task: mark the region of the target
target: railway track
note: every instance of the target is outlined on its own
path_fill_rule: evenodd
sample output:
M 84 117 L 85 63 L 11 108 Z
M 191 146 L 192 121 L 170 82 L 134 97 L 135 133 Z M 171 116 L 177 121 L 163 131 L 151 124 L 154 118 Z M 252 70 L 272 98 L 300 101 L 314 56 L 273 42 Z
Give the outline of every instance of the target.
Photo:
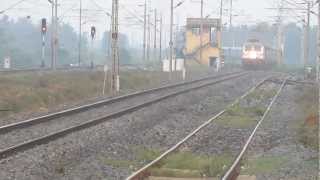
M 139 92 L 127 95 L 105 100 L 75 108 L 66 110 L 43 116 L 0 127 L 0 160 L 38 145 L 47 143 L 51 141 L 62 137 L 74 132 L 79 131 L 109 120 L 137 110 L 163 100 L 188 92 L 202 88 L 247 75 L 249 72 L 236 72 L 222 75 L 208 77 L 191 81 L 176 84 Z M 85 114 L 90 114 L 88 118 L 80 118 Z M 97 116 L 97 114 L 106 114 L 102 116 Z
M 213 117 L 201 125 L 172 147 L 157 158 L 134 173 L 125 180 L 141 180 L 145 179 L 150 176 L 149 170 L 158 164 L 163 160 L 171 155 L 177 151 L 193 137 L 205 128 L 214 121 L 226 113 L 228 109 L 236 105 L 243 99 L 260 87 L 266 82 L 271 81 L 272 77 L 267 77 L 267 78 L 258 83 L 243 95 L 237 99 L 223 110 L 218 113 Z M 262 117 L 258 122 L 245 144 L 243 148 L 239 154 L 235 159 L 235 160 L 229 168 L 228 170 L 222 178 L 224 180 L 233 180 L 237 178 L 239 174 L 240 167 L 240 163 L 243 157 L 246 152 L 251 141 L 258 129 L 260 125 L 264 120 L 282 91 L 288 80 L 286 77 L 282 82 L 280 87 L 277 91 L 276 95 L 273 97 L 271 102 L 268 106 Z

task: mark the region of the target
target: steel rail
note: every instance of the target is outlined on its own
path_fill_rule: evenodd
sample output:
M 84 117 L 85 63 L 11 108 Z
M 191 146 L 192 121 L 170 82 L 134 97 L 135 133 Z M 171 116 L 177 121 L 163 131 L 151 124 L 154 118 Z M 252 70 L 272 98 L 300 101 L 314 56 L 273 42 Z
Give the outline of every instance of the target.
M 98 118 L 87 121 L 78 125 L 74 126 L 58 131 L 52 133 L 38 138 L 32 139 L 16 145 L 9 147 L 10 148 L 0 150 L 0 160 L 8 157 L 14 154 L 30 149 L 35 146 L 42 144 L 45 144 L 74 132 L 76 132 L 96 125 L 109 120 L 120 117 L 124 115 L 135 111 L 166 99 L 185 93 L 189 92 L 209 86 L 223 82 L 229 80 L 241 77 L 250 74 L 247 72 L 239 74 L 233 75 L 229 75 L 228 77 L 224 77 L 215 81 L 190 88 L 177 91 L 146 102 L 124 109 L 118 111 Z
M 239 155 L 238 155 L 233 163 L 225 174 L 222 178 L 222 180 L 236 180 L 240 172 L 240 163 L 250 144 L 258 129 L 269 113 L 272 107 L 278 98 L 280 94 L 284 88 L 289 78 L 288 76 L 282 83 L 281 86 L 277 92 L 277 93 L 273 98 L 271 102 L 268 106 L 262 117 L 252 132 L 245 144 Z
M 77 113 L 85 111 L 91 109 L 107 105 L 113 103 L 117 102 L 138 96 L 148 94 L 167 89 L 188 85 L 212 79 L 217 79 L 223 77 L 225 77 L 231 75 L 239 75 L 243 73 L 244 72 L 231 72 L 233 73 L 228 73 L 220 75 L 210 76 L 190 81 L 179 83 L 167 85 L 157 88 L 150 89 L 148 90 L 138 91 L 130 94 L 117 97 L 96 102 L 73 108 L 64 110 L 46 115 L 33 118 L 15 123 L 10 124 L 6 125 L 0 127 L 0 135 L 4 134 L 19 128 L 23 128 L 49 121 L 54 119 L 57 118 Z
M 215 120 L 226 112 L 230 108 L 234 106 L 239 103 L 239 102 L 250 94 L 262 85 L 267 81 L 272 78 L 272 76 L 264 79 L 262 81 L 258 83 L 245 93 L 241 96 L 236 99 L 233 103 L 229 105 L 223 110 L 218 113 L 210 119 L 191 132 L 191 133 L 182 140 L 178 142 L 178 143 L 162 154 L 157 158 L 137 171 L 133 173 L 133 174 L 126 178 L 126 180 L 140 180 L 148 176 L 147 171 L 149 169 L 158 163 L 169 155 L 174 152 L 192 137 L 195 135 L 210 124 Z

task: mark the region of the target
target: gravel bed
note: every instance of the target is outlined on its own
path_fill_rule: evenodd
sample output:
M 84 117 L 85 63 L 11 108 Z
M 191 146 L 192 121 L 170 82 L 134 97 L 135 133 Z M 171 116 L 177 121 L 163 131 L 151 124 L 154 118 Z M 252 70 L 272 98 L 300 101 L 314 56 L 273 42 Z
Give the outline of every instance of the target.
M 39 124 L 18 130 L 13 131 L 3 135 L 0 135 L 0 149 L 4 149 L 13 145 L 21 143 L 25 141 L 46 135 L 56 131 L 61 130 L 65 128 L 80 124 L 89 120 L 95 119 L 118 111 L 122 109 L 128 108 L 137 105 L 142 104 L 143 102 L 158 98 L 161 96 L 169 94 L 177 91 L 182 90 L 201 85 L 215 81 L 216 80 L 208 80 L 206 81 L 200 82 L 184 86 L 177 87 L 169 89 L 165 89 L 157 92 L 154 92 L 150 94 L 142 95 L 118 102 L 113 103 L 108 105 L 96 108 L 90 109 L 86 111 L 74 114 L 64 117 L 56 118 L 50 121 Z
M 133 152 L 133 147 L 145 147 L 165 150 L 176 143 L 193 129 L 198 126 L 210 117 L 224 108 L 224 106 L 230 103 L 237 97 L 242 94 L 252 86 L 266 76 L 265 72 L 256 74 L 229 81 L 216 85 L 178 96 L 158 103 L 135 112 L 88 129 L 75 133 L 71 134 L 66 137 L 18 154 L 0 162 L 0 175 L 4 180 L 11 179 L 25 180 L 60 179 L 124 179 L 133 170 L 134 166 L 127 168 L 118 168 L 110 166 L 106 163 L 106 159 L 110 158 L 120 160 L 132 160 L 136 158 Z M 141 165 L 145 163 L 141 161 Z
M 231 125 L 222 121 L 228 121 L 229 118 L 234 117 L 238 118 L 238 114 L 234 115 L 225 115 L 229 112 L 227 112 L 214 121 L 206 127 L 195 136 L 188 141 L 181 149 L 189 151 L 200 155 L 217 156 L 221 155 L 234 156 L 238 155 L 242 148 L 244 144 L 250 135 L 256 124 L 261 118 L 263 116 L 256 114 L 251 114 L 250 117 L 254 119 L 254 123 L 250 123 L 243 125 Z M 247 98 L 251 95 L 243 99 L 238 103 L 241 108 L 253 108 L 257 106 L 267 108 L 271 101 L 272 97 L 256 100 L 253 98 Z M 257 89 L 256 88 L 256 92 L 260 92 L 262 90 L 274 90 L 279 88 L 279 85 L 269 82 L 267 82 Z
M 303 146 L 298 139 L 300 133 L 296 127 L 304 118 L 305 114 L 299 105 L 298 98 L 302 96 L 304 88 L 301 85 L 287 86 L 286 87 L 264 123 L 262 123 L 261 127 L 254 139 L 247 157 L 254 161 L 260 161 L 265 159 L 269 160 L 274 168 L 273 168 L 252 173 L 260 180 L 279 179 L 306 180 L 315 180 L 319 178 L 318 165 L 319 159 L 317 151 L 309 147 Z

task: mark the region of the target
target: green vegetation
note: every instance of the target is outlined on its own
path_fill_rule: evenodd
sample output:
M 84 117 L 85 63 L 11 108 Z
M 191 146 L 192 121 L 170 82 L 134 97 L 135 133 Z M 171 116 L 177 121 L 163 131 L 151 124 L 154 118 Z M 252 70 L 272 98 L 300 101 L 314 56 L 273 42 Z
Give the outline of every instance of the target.
M 277 91 L 276 89 L 271 89 L 273 90 L 267 89 L 260 89 L 257 91 L 252 92 L 248 97 L 247 96 L 248 101 L 253 100 L 261 100 L 274 97 L 276 95 Z
M 282 157 L 277 157 L 271 156 L 273 157 L 262 157 L 250 159 L 245 162 L 245 164 L 241 172 L 243 174 L 247 174 L 251 175 L 265 173 L 269 173 L 273 172 L 277 170 L 281 167 L 286 163 L 288 162 L 288 158 L 281 156 Z
M 178 152 L 169 156 L 163 160 L 150 170 L 151 176 L 176 177 L 183 177 L 187 178 L 194 177 L 192 178 L 207 177 L 217 177 L 221 175 L 225 170 L 224 168 L 232 162 L 232 155 L 225 154 L 218 156 L 214 156 L 200 155 L 194 154 L 190 152 Z M 137 159 L 132 161 L 124 160 L 117 160 L 113 159 L 103 158 L 103 162 L 108 165 L 119 168 L 130 168 L 130 169 L 138 167 L 157 158 L 161 154 L 159 150 L 151 149 L 147 149 L 138 147 L 134 147 L 133 151 Z
M 245 101 L 243 103 L 239 103 L 229 108 L 226 113 L 219 118 L 216 122 L 221 125 L 234 128 L 249 128 L 256 124 L 259 119 L 259 117 L 263 116 L 266 110 L 266 107 L 259 103 L 275 96 L 277 92 L 276 90 L 260 89 L 255 91 L 250 94 L 244 99 L 241 101 Z M 242 104 L 245 103 L 247 104 Z
M 216 122 L 221 125 L 234 128 L 247 128 L 251 127 L 257 123 L 257 116 L 262 116 L 265 111 L 264 107 L 257 106 L 251 107 L 241 107 L 239 103 L 229 109 L 224 115 L 219 118 Z
M 171 177 L 178 177 L 182 175 L 182 177 L 190 177 L 190 175 L 194 175 L 191 177 L 217 177 L 221 175 L 224 171 L 226 166 L 231 163 L 232 159 L 231 160 L 232 155 L 209 156 L 203 155 L 198 155 L 188 152 L 180 152 L 175 154 L 174 154 L 165 159 L 162 163 L 163 164 L 158 170 L 159 170 L 163 173 L 162 176 Z M 181 171 L 167 171 L 170 174 L 166 174 L 165 169 L 170 169 L 183 170 Z M 157 174 L 157 170 L 153 168 L 153 173 Z M 179 172 L 176 174 L 171 172 Z M 186 171 L 186 174 L 181 173 Z

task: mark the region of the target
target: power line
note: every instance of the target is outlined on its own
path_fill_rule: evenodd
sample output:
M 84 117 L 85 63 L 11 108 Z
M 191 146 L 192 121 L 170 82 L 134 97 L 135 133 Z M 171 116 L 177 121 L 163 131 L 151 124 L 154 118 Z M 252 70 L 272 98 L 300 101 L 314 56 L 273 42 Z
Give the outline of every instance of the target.
M 25 1 L 28 1 L 26 0 L 21 0 L 13 4 L 7 8 L 5 9 L 0 11 L 0 14 L 2 14 L 9 10 L 13 9 L 14 8 L 19 5 Z

